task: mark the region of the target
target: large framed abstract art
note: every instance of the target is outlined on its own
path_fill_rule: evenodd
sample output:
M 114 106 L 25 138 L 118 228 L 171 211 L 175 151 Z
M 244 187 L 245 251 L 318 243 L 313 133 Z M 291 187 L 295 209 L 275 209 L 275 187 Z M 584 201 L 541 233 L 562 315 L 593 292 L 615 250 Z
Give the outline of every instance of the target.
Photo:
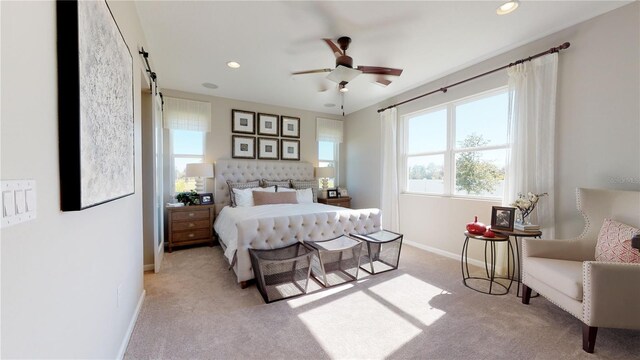
M 130 195 L 135 192 L 134 117 L 133 58 L 109 8 L 105 1 L 57 1 L 59 144 L 61 192 L 61 207 L 63 211 L 82 210 Z

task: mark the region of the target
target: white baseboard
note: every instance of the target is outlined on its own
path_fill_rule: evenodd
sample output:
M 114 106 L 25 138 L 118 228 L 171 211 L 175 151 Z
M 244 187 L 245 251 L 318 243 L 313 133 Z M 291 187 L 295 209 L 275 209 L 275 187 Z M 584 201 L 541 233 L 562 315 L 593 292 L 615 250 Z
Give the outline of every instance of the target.
M 155 270 L 155 265 L 153 264 L 145 264 L 143 267 L 143 271 L 150 271 Z
M 403 240 L 403 243 L 413 246 L 420 249 L 440 255 L 446 257 L 460 261 L 461 255 L 426 245 L 419 243 L 407 240 Z M 485 266 L 484 262 L 479 260 L 469 258 L 468 263 L 476 266 L 483 267 Z
M 117 359 L 123 359 L 134 328 L 142 306 L 143 304 L 146 293 L 146 290 L 143 289 L 142 293 L 137 304 L 136 308 L 132 317 L 126 333 L 118 353 Z

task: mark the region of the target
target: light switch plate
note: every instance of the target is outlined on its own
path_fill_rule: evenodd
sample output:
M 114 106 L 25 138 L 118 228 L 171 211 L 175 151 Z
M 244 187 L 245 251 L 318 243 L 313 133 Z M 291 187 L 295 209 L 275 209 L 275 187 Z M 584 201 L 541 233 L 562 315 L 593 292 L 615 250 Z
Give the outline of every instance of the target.
M 36 219 L 36 184 L 35 180 L 2 180 L 0 184 L 0 190 L 2 193 L 2 209 L 0 227 L 4 228 L 10 226 L 23 222 Z

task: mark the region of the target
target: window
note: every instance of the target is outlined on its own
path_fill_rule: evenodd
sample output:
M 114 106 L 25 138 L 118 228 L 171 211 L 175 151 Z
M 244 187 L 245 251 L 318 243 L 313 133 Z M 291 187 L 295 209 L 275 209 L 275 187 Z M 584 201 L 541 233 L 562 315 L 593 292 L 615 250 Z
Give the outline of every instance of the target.
M 331 188 L 337 187 L 339 183 L 339 146 L 343 139 L 343 122 L 338 120 L 320 118 L 316 118 L 316 139 L 318 142 L 318 167 L 333 167 L 335 170 L 335 177 L 328 179 L 328 187 Z M 322 187 L 322 182 L 319 178 L 319 186 Z
M 406 144 L 404 158 L 406 179 L 405 188 L 406 192 L 470 197 L 501 198 L 503 193 L 507 149 L 508 117 L 508 93 L 505 87 L 464 99 L 452 102 L 403 117 Z
M 187 191 L 195 189 L 195 179 L 185 177 L 186 164 L 191 163 L 198 163 L 204 161 L 204 148 L 205 132 L 184 130 L 171 130 L 171 169 L 173 186 L 172 191 L 174 194 L 180 192 Z
M 318 167 L 334 167 L 336 170 L 336 177 L 328 179 L 328 187 L 332 188 L 336 187 L 338 183 L 337 179 L 338 175 L 338 154 L 339 144 L 329 141 L 318 141 Z M 322 179 L 319 179 L 319 186 L 322 187 Z

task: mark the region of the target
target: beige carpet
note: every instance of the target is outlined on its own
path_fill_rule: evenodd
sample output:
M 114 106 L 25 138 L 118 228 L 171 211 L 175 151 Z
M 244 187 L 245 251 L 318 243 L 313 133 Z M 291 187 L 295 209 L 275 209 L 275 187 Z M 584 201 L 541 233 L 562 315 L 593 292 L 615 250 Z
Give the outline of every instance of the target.
M 594 355 L 581 351 L 581 322 L 542 298 L 532 299 L 530 306 L 523 305 L 515 295 L 515 286 L 507 296 L 492 296 L 480 294 L 461 285 L 460 262 L 404 245 L 399 270 L 371 276 L 361 271 L 359 281 L 324 290 L 316 283 L 310 282 L 311 294 L 266 305 L 254 285 L 243 290 L 236 284 L 234 274 L 228 271 L 220 247 L 203 247 L 176 251 L 166 255 L 161 274 L 145 274 L 146 298 L 126 353 L 126 359 L 304 359 L 344 358 L 353 359 L 406 358 L 429 359 L 640 359 L 640 331 L 599 329 Z

